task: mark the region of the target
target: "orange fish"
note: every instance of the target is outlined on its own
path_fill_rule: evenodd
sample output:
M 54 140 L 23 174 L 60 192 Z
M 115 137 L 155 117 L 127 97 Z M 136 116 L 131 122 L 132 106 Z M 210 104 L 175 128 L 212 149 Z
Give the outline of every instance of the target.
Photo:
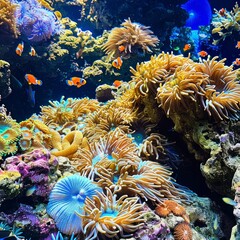
M 199 53 L 198 51 L 198 55 L 201 57 L 205 57 L 209 54 L 205 51 L 200 51 Z
M 234 65 L 239 66 L 240 66 L 240 58 L 236 58 L 236 59 L 233 63 Z
M 35 50 L 31 45 L 31 48 L 29 54 L 31 56 L 36 56 L 36 51 Z
M 120 69 L 122 65 L 123 62 L 121 57 L 116 58 L 112 63 L 112 66 L 118 69 Z
M 42 85 L 42 81 L 37 79 L 34 75 L 30 74 L 26 74 L 25 77 L 25 78 L 30 86 L 31 84 L 36 85 L 40 85 L 41 86 Z
M 122 45 L 118 46 L 118 49 L 120 53 L 124 51 L 125 49 L 126 48 Z
M 240 49 L 240 41 L 238 41 L 236 46 L 235 47 L 239 49 Z
M 190 50 L 191 48 L 191 44 L 185 44 L 184 48 L 183 49 L 184 52 Z
M 77 88 L 79 88 L 84 85 L 86 84 L 86 80 L 82 78 L 78 77 L 74 77 L 70 78 L 70 80 L 66 80 L 67 85 L 72 86 L 77 86 Z
M 223 8 L 219 10 L 219 13 L 222 17 L 225 16 L 226 10 Z
M 116 79 L 113 83 L 114 88 L 115 87 L 117 87 L 121 86 L 122 82 L 123 81 L 117 80 Z
M 16 54 L 20 56 L 21 56 L 24 48 L 24 42 L 20 43 L 19 43 L 16 49 Z

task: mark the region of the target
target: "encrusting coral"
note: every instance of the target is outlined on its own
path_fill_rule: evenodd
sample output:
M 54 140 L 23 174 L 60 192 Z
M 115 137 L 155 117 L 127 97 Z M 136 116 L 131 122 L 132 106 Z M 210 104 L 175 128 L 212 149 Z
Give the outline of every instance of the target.
M 17 5 L 12 3 L 10 0 L 0 0 L 0 30 L 2 27 L 4 31 L 5 30 L 11 33 L 15 37 L 17 37 L 18 33 L 18 31 L 16 25 L 15 13 Z
M 150 53 L 152 52 L 150 48 L 151 47 L 156 47 L 156 46 L 159 41 L 157 37 L 151 34 L 154 33 L 148 29 L 150 28 L 137 23 L 131 22 L 131 20 L 129 19 L 122 23 L 123 27 L 117 28 L 113 28 L 110 33 L 108 39 L 108 41 L 104 44 L 103 49 L 110 57 L 116 57 L 121 56 L 126 58 L 133 54 L 138 52 L 136 51 L 140 51 Z M 119 51 L 119 49 L 120 45 L 121 46 L 125 47 L 123 51 Z

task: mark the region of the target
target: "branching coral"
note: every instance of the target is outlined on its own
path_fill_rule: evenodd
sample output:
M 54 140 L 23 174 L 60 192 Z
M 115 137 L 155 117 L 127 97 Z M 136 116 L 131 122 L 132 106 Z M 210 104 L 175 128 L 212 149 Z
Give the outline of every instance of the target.
M 58 181 L 51 192 L 47 209 L 48 214 L 54 219 L 59 230 L 64 233 L 70 235 L 73 233 L 76 234 L 81 232 L 82 226 L 81 219 L 76 215 L 80 213 L 83 214 L 83 207 L 85 203 L 85 200 L 88 196 L 88 202 L 92 196 L 96 195 L 97 191 L 101 193 L 101 189 L 97 185 L 87 178 L 76 174 L 75 175 L 71 175 L 62 179 Z
M 14 35 L 14 37 L 17 37 L 18 33 L 17 29 L 16 24 L 15 16 L 14 16 L 16 9 L 16 5 L 14 4 L 9 0 L 0 0 L 0 25 L 3 29 L 8 31 Z
M 150 48 L 151 47 L 155 47 L 159 41 L 157 37 L 153 35 L 152 36 L 152 31 L 149 30 L 149 27 L 144 26 L 138 23 L 132 23 L 130 19 L 124 21 L 122 24 L 123 27 L 117 28 L 113 28 L 110 33 L 108 39 L 108 41 L 104 44 L 103 48 L 106 53 L 110 56 L 114 56 L 115 57 L 119 56 L 128 57 L 132 54 L 135 53 L 140 50 L 144 52 L 152 52 Z M 124 46 L 125 50 L 122 52 L 119 51 L 119 46 Z
M 145 212 L 144 214 L 143 208 L 144 204 L 138 203 L 138 197 L 129 197 L 126 195 L 121 196 L 119 199 L 108 189 L 106 189 L 107 193 L 98 193 L 98 195 L 92 198 L 94 199 L 86 198 L 84 209 L 85 214 L 78 214 L 82 219 L 83 229 L 83 233 L 86 235 L 85 240 L 95 239 L 100 234 L 112 238 L 117 237 L 119 233 L 123 236 L 125 232 L 130 233 L 135 231 L 141 227 L 145 221 L 144 218 Z
M 213 27 L 212 32 L 213 34 L 217 34 L 219 35 L 219 39 L 214 40 L 213 43 L 213 44 L 217 45 L 220 41 L 225 40 L 225 38 L 233 34 L 234 31 L 239 32 L 240 28 L 240 9 L 237 2 L 233 8 L 233 10 L 229 12 L 230 11 L 225 10 L 223 17 L 215 8 L 215 14 L 212 20 L 212 24 L 214 28 Z

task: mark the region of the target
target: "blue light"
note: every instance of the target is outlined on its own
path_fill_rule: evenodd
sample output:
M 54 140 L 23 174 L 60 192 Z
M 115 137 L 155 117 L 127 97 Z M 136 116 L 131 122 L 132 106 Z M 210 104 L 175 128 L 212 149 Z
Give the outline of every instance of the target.
M 212 12 L 211 7 L 208 1 L 209 0 L 200 0 L 202 1 L 196 0 L 189 0 L 189 1 L 181 6 L 182 8 L 188 12 L 189 16 L 189 17 L 186 22 L 186 27 L 190 27 L 193 29 L 191 30 L 196 30 L 201 26 L 209 25 L 211 21 L 212 16 Z

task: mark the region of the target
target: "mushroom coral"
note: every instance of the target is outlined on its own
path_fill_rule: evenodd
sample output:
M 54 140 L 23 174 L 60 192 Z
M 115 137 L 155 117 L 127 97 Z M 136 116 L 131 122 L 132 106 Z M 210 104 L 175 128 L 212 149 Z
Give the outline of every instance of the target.
M 79 175 L 78 174 L 74 174 L 61 179 L 56 184 L 52 190 L 49 198 L 49 202 L 47 206 L 47 212 L 54 220 L 59 230 L 64 233 L 70 235 L 73 233 L 76 234 L 82 231 L 82 225 L 81 220 L 78 216 L 79 213 L 83 214 L 83 209 L 85 202 L 86 198 L 90 199 L 99 192 L 103 191 L 96 184 L 87 178 Z
M 103 45 L 103 49 L 110 57 L 115 56 L 113 57 L 117 57 L 121 55 L 123 57 L 128 57 L 132 54 L 135 53 L 140 50 L 140 51 L 147 52 L 152 52 L 150 48 L 151 47 L 155 47 L 159 41 L 157 37 L 151 34 L 154 33 L 148 29 L 150 28 L 137 23 L 134 23 L 129 19 L 127 20 L 121 24 L 124 27 L 114 28 L 112 29 L 108 37 L 108 38 L 107 42 Z M 124 46 L 124 51 L 122 52 L 119 51 L 119 46 Z
M 17 5 L 12 3 L 10 0 L 0 0 L 0 26 L 14 35 L 14 37 L 17 37 L 18 33 L 17 27 L 16 26 L 16 22 L 15 15 L 16 7 Z

